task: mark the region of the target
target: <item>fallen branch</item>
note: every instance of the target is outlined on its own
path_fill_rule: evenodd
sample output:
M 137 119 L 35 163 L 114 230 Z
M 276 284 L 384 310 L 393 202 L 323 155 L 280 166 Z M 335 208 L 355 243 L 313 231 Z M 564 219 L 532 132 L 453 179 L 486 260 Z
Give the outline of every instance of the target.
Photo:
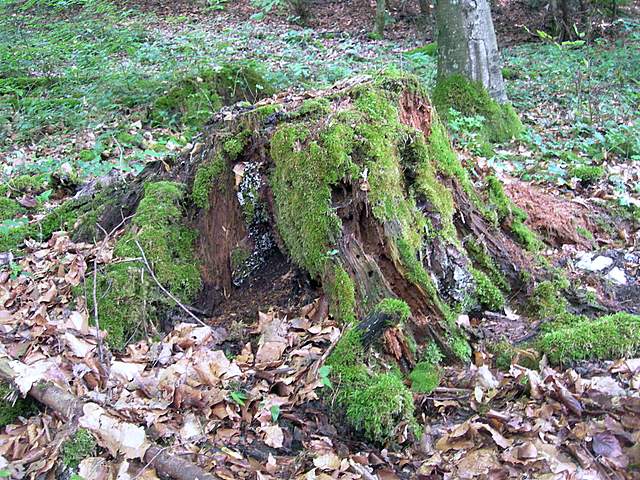
M 186 460 L 168 453 L 165 449 L 153 444 L 146 449 L 142 460 L 149 466 L 155 469 L 158 474 L 178 480 L 220 480 L 220 478 L 205 471 L 201 468 Z M 83 409 L 88 403 L 81 400 L 71 394 L 48 382 L 41 382 L 32 386 L 28 394 L 42 404 L 50 408 L 70 422 L 75 421 L 83 415 Z M 7 357 L 0 357 L 0 379 L 14 383 L 18 376 L 11 366 L 11 359 Z

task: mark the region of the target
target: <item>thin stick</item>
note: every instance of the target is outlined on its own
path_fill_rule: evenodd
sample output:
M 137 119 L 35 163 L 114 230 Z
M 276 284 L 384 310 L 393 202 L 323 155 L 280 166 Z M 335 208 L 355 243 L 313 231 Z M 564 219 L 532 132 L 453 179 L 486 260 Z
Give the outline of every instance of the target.
M 93 283 L 92 287 L 92 291 L 94 311 L 94 321 L 95 325 L 98 348 L 99 359 L 101 363 L 104 363 L 104 358 L 103 354 L 102 341 L 100 333 L 100 328 L 98 311 L 97 292 L 97 258 L 94 257 Z
M 195 315 L 185 306 L 170 292 L 159 282 L 154 273 L 147 259 L 144 250 L 136 238 L 134 241 L 141 253 L 143 261 L 148 271 L 152 278 L 161 290 L 168 296 L 185 312 L 192 318 L 197 322 L 203 326 L 208 327 L 202 320 Z

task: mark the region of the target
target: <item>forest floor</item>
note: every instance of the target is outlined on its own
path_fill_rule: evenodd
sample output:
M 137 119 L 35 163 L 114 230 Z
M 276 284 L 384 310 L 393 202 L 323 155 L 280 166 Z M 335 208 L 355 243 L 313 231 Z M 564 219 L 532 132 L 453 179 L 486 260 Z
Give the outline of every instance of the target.
M 166 334 L 132 346 L 104 362 L 85 301 L 73 297 L 96 266 L 111 261 L 113 240 L 94 244 L 73 243 L 63 231 L 48 240 L 34 238 L 16 255 L 0 251 L 0 352 L 43 367 L 23 375 L 23 392 L 37 379 L 47 378 L 116 412 L 124 421 L 151 426 L 149 436 L 180 454 L 190 454 L 221 478 L 556 478 L 632 478 L 640 464 L 640 361 L 583 362 L 556 370 L 544 363 L 534 371 L 515 364 L 498 369 L 486 344 L 496 341 L 519 321 L 518 312 L 507 312 L 467 326 L 476 343 L 473 365 L 444 367 L 441 385 L 429 395 L 417 395 L 418 419 L 427 428 L 420 444 L 395 449 L 369 445 L 357 439 L 323 408 L 333 389 L 322 369 L 323 353 L 339 337 L 339 328 L 319 307 L 315 291 L 286 264 L 261 280 L 275 286 L 234 320 L 232 311 L 208 328 L 182 323 Z M 88 2 L 0 2 L 0 178 L 4 196 L 18 201 L 20 208 L 0 213 L 0 237 L 27 223 L 35 225 L 83 184 L 107 175 L 128 181 L 151 162 L 173 158 L 196 143 L 201 126 L 153 122 L 156 99 L 182 79 L 198 79 L 203 72 L 234 60 L 254 65 L 277 90 L 317 89 L 354 74 L 392 66 L 418 75 L 430 87 L 435 77 L 435 58 L 417 49 L 430 35 L 417 33 L 412 12 L 397 12 L 387 40 L 369 40 L 371 8 L 368 2 L 320 2 L 318 16 L 309 27 L 292 26 L 283 15 L 268 14 L 264 19 L 250 3 L 137 2 L 135 8 L 97 0 Z M 523 138 L 486 151 L 477 139 L 482 119 L 456 116 L 449 126 L 456 149 L 478 178 L 490 171 L 501 177 L 515 201 L 528 212 L 533 227 L 545 227 L 549 247 L 541 254 L 584 285 L 585 296 L 596 295 L 603 302 L 637 308 L 640 277 L 640 19 L 627 17 L 606 25 L 607 37 L 588 43 L 557 44 L 533 35 L 545 18 L 515 2 L 499 2 L 495 19 L 504 57 L 508 92 L 527 129 Z M 51 478 L 119 478 L 158 478 L 141 463 L 107 455 L 105 447 L 81 439 L 54 413 L 30 403 L 0 434 L 0 478 L 23 478 L 48 471 Z M 603 286 L 615 268 L 622 270 L 625 284 L 616 284 L 613 295 L 602 291 Z M 563 230 L 567 215 L 578 219 L 582 233 L 576 239 Z M 614 260 L 606 271 L 594 268 L 596 252 Z M 198 372 L 187 385 L 177 381 L 186 370 Z M 206 408 L 211 413 L 204 423 L 198 413 Z M 527 336 L 528 323 L 517 334 Z

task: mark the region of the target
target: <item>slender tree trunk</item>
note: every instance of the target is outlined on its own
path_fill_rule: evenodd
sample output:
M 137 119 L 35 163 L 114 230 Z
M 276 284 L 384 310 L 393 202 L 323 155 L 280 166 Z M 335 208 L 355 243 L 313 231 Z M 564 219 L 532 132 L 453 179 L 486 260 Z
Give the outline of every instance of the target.
M 375 33 L 378 37 L 382 38 L 384 35 L 385 22 L 386 8 L 386 4 L 385 0 L 376 0 L 376 6 L 375 29 Z
M 433 39 L 435 32 L 435 18 L 433 13 L 433 9 L 434 3 L 432 0 L 419 0 L 419 6 L 420 10 L 419 19 L 419 25 L 421 30 L 426 37 L 429 33 Z
M 455 74 L 460 74 L 475 81 L 481 82 L 493 99 L 500 103 L 506 103 L 508 100 L 501 71 L 501 62 L 488 0 L 438 0 L 436 8 L 438 35 L 438 77 L 442 78 Z

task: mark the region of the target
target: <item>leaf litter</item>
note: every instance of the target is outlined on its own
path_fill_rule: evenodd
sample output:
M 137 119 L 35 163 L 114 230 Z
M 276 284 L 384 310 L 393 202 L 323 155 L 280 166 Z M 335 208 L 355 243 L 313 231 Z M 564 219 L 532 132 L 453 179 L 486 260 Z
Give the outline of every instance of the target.
M 425 428 L 421 440 L 411 445 L 400 428 L 394 446 L 367 446 L 341 424 L 340 413 L 329 413 L 333 389 L 322 366 L 326 353 L 340 336 L 340 327 L 327 315 L 320 298 L 293 313 L 276 308 L 258 314 L 237 355 L 231 357 L 222 347 L 229 333 L 222 327 L 180 323 L 163 337 L 131 344 L 122 352 L 109 352 L 104 341 L 106 333 L 94 327 L 82 295 L 74 297 L 95 265 L 102 266 L 111 262 L 111 246 L 72 242 L 64 233 L 57 233 L 46 243 L 29 242 L 24 256 L 17 260 L 22 274 L 0 273 L 0 357 L 7 358 L 18 375 L 15 383 L 22 395 L 43 380 L 87 401 L 76 426 L 48 409 L 28 418 L 19 418 L 0 433 L 0 468 L 8 471 L 12 478 L 57 478 L 62 445 L 78 426 L 91 431 L 100 447 L 100 455 L 82 460 L 78 472 L 85 480 L 159 478 L 141 459 L 147 447 L 154 441 L 210 471 L 219 478 L 377 479 L 485 478 L 614 479 L 639 478 L 640 450 L 640 358 L 600 364 L 592 376 L 578 374 L 576 370 L 555 370 L 542 361 L 537 371 L 514 364 L 507 373 L 493 369 L 491 355 L 477 351 L 473 365 L 445 367 L 442 385 L 429 395 L 415 395 L 418 419 Z

